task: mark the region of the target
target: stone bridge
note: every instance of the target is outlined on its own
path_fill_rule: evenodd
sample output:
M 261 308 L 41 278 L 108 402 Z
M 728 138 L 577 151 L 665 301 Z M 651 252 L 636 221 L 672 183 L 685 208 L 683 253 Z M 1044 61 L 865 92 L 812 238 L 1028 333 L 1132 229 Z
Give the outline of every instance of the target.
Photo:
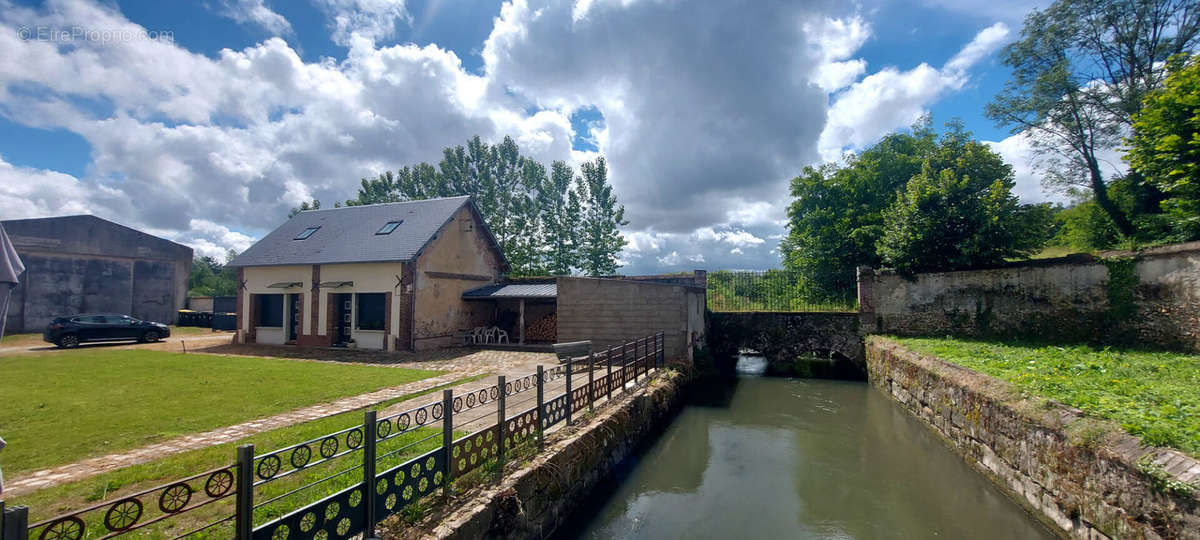
M 751 349 L 760 353 L 768 360 L 768 373 L 793 374 L 807 370 L 806 362 L 822 359 L 833 368 L 833 372 L 865 375 L 865 363 L 863 337 L 859 330 L 859 315 L 855 312 L 714 312 L 709 314 L 707 340 L 719 369 L 731 371 L 740 349 Z

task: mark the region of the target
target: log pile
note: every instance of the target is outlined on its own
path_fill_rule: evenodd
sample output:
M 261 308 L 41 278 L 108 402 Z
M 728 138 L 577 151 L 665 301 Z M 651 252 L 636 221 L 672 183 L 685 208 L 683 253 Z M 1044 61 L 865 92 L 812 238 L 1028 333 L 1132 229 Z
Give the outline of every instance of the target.
M 556 313 L 552 313 L 542 317 L 527 326 L 525 332 L 525 339 L 528 341 L 555 341 L 557 337 L 557 320 Z

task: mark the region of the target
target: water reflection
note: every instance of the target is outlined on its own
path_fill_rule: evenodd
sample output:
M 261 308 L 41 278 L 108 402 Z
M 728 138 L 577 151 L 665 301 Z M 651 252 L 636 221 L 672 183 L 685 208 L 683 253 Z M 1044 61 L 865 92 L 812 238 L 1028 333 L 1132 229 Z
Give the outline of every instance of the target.
M 881 394 L 860 382 L 767 378 L 744 374 L 723 392 L 714 387 L 699 404 L 687 406 L 651 447 L 596 501 L 559 532 L 566 538 L 1024 538 L 1053 538 L 1043 528 L 939 442 L 932 433 Z M 737 366 L 748 374 L 759 368 L 760 361 L 746 357 Z

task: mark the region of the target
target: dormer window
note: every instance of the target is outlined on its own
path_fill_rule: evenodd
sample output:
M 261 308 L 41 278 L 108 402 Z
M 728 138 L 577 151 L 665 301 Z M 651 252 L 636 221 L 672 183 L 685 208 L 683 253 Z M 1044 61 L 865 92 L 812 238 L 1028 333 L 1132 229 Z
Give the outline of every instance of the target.
M 387 235 L 391 233 L 401 224 L 402 224 L 403 220 L 399 220 L 395 221 L 390 221 L 388 222 L 376 232 L 376 235 Z
M 309 227 L 305 229 L 294 238 L 294 240 L 304 240 L 308 238 L 320 228 L 319 226 L 317 227 Z

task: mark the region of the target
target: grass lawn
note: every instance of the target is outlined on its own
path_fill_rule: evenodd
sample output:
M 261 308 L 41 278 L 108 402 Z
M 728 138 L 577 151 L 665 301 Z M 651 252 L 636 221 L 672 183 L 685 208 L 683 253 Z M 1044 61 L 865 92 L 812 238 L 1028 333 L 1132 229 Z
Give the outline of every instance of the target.
M 168 456 L 158 461 L 128 467 L 76 482 L 61 485 L 8 499 L 7 504 L 29 506 L 31 523 L 105 501 L 115 501 L 127 494 L 173 481 L 193 474 L 233 463 L 237 445 L 255 443 L 257 454 L 309 440 L 362 423 L 362 409 L 256 434 L 234 442 Z M 261 501 L 278 496 L 353 466 L 362 459 L 360 452 L 311 467 L 303 472 L 262 485 L 255 490 L 256 501 Z M 161 522 L 142 532 L 151 537 L 173 537 L 232 514 L 234 499 L 229 498 Z M 255 524 L 261 524 L 362 479 L 358 471 L 332 479 L 316 487 L 259 508 L 255 512 Z M 380 472 L 440 445 L 440 428 L 425 427 L 380 443 L 379 455 L 407 446 L 412 447 L 379 461 Z M 393 404 L 435 392 L 439 389 L 487 377 L 480 375 L 384 402 L 372 408 L 382 410 Z M 100 524 L 104 508 L 86 515 L 88 538 L 99 536 L 104 529 Z M 232 530 L 228 526 L 215 528 L 201 537 L 228 538 Z M 159 512 L 147 503 L 148 520 Z
M 153 443 L 184 434 L 205 431 L 322 402 L 394 386 L 440 374 L 435 371 L 356 364 L 175 353 L 162 351 L 81 349 L 43 354 L 0 356 L 0 393 L 4 404 L 0 409 L 0 431 L 8 445 L 0 454 L 0 463 L 6 476 L 11 480 L 26 472 Z
M 1173 447 L 1200 458 L 1200 355 L 1165 352 L 1103 349 L 1086 346 L 1054 346 L 948 339 L 892 338 L 905 346 L 1010 382 L 1023 391 L 1055 400 L 1118 423 L 1127 431 L 1151 445 Z

